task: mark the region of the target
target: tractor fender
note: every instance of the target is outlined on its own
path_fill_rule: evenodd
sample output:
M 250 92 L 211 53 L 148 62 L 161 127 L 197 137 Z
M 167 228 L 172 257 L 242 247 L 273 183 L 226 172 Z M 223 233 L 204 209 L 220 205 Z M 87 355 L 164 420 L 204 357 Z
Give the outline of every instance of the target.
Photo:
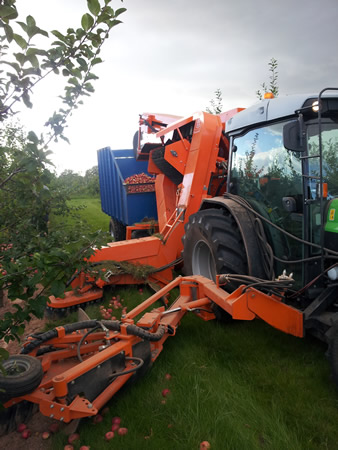
M 248 275 L 260 278 L 267 279 L 271 278 L 264 268 L 265 267 L 262 246 L 255 230 L 255 216 L 242 206 L 230 198 L 218 197 L 213 197 L 215 198 L 204 199 L 199 210 L 205 210 L 211 208 L 226 209 L 234 218 L 242 237 L 246 254 L 248 266 Z

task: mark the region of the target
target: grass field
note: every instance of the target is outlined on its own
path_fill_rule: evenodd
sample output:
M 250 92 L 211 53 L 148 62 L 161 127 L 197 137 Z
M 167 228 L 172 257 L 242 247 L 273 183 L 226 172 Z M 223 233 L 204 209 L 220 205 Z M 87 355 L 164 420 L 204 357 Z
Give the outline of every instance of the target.
M 109 231 L 109 216 L 102 212 L 101 207 L 100 198 L 74 198 L 69 201 L 69 206 L 74 208 L 78 208 L 77 212 L 80 217 L 87 222 L 94 232 L 99 229 L 105 231 Z
M 94 425 L 91 419 L 83 419 L 79 429 L 81 440 L 75 446 L 76 450 L 82 445 L 89 445 L 91 450 L 112 449 L 126 450 L 147 449 L 191 450 L 199 448 L 200 441 L 208 440 L 212 450 L 233 449 L 338 449 L 338 392 L 330 378 L 330 370 L 325 355 L 325 346 L 312 338 L 299 339 L 283 334 L 260 321 L 221 323 L 215 321 L 204 322 L 191 314 L 184 317 L 176 336 L 169 338 L 165 345 L 164 350 L 145 377 L 121 390 L 107 405 L 110 411 L 101 424 Z M 129 310 L 150 295 L 151 291 L 144 287 L 142 293 L 134 287 L 112 289 L 107 295 L 106 303 L 112 295 L 120 294 Z M 122 426 L 129 428 L 126 436 L 117 436 L 109 442 L 104 441 L 104 434 L 111 429 L 111 419 L 114 415 L 122 417 Z M 97 201 L 82 199 L 87 204 L 86 217 L 97 214 Z M 60 434 L 53 437 L 53 449 L 62 449 L 66 442 L 66 437 Z M 164 404 L 160 392 L 166 387 L 171 391 Z M 90 307 L 87 312 L 93 318 L 98 315 L 98 307 Z M 104 214 L 104 219 L 95 217 L 92 224 L 109 223 Z M 166 372 L 173 377 L 166 381 Z

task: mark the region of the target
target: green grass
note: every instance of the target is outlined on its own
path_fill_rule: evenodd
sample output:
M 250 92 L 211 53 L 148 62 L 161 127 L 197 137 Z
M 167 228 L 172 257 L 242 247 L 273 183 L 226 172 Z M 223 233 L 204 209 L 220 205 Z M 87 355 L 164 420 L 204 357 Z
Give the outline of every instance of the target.
M 94 232 L 95 231 L 100 229 L 104 231 L 109 231 L 109 216 L 102 212 L 100 198 L 74 198 L 69 201 L 69 206 L 75 208 L 79 208 L 77 212 L 80 217 L 87 222 Z
M 201 441 L 206 440 L 210 442 L 212 450 L 235 449 L 269 449 L 273 450 L 324 449 L 338 449 L 338 393 L 331 379 L 329 365 L 325 357 L 325 345 L 312 338 L 300 339 L 286 335 L 260 321 L 221 323 L 215 321 L 205 322 L 189 313 L 183 319 L 175 336 L 169 338 L 164 345 L 164 350 L 146 375 L 135 383 L 124 387 L 107 405 L 110 411 L 102 423 L 94 425 L 91 419 L 83 419 L 79 429 L 81 441 L 75 445 L 76 450 L 82 445 L 89 445 L 91 450 L 117 449 L 121 450 L 198 449 Z M 106 294 L 105 305 L 113 295 L 120 295 L 129 310 L 150 295 L 151 291 L 144 287 L 142 294 L 135 287 L 112 287 Z M 110 430 L 112 416 L 121 416 L 123 425 L 130 430 L 126 436 L 117 436 L 110 442 L 104 441 L 104 434 Z M 53 449 L 62 449 L 66 442 L 66 437 L 61 433 L 53 438 Z M 90 318 L 98 317 L 98 305 L 87 309 Z M 161 393 L 164 388 L 169 388 L 171 392 L 164 405 Z M 165 379 L 166 372 L 173 376 L 169 381 Z

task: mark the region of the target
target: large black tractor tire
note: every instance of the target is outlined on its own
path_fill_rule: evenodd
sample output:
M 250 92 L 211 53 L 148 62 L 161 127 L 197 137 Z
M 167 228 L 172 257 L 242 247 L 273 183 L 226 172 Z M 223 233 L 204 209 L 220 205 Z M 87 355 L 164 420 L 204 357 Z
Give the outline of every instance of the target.
M 113 218 L 110 219 L 109 230 L 110 234 L 112 238 L 116 241 L 121 241 L 126 239 L 126 226 L 118 220 Z
M 183 177 L 183 175 L 170 164 L 165 160 L 164 155 L 165 151 L 164 147 L 157 149 L 152 152 L 152 159 L 155 164 L 163 173 L 165 175 L 175 184 L 178 185 L 182 183 Z
M 14 397 L 18 397 L 30 393 L 39 386 L 43 376 L 43 369 L 40 360 L 28 355 L 14 355 L 5 360 L 2 364 L 7 374 L 0 373 L 0 400 L 4 402 Z
M 206 209 L 198 212 L 190 216 L 189 221 L 185 226 L 185 234 L 182 239 L 184 247 L 183 253 L 184 265 L 184 271 L 186 275 L 202 275 L 215 281 L 217 274 L 248 274 L 248 270 L 247 259 L 244 244 L 239 230 L 235 220 L 231 214 L 224 210 L 216 209 Z M 230 315 L 214 303 L 213 308 L 216 318 L 220 320 L 227 321 L 232 318 Z M 237 288 L 238 284 L 230 283 L 226 285 L 225 289 L 230 292 Z

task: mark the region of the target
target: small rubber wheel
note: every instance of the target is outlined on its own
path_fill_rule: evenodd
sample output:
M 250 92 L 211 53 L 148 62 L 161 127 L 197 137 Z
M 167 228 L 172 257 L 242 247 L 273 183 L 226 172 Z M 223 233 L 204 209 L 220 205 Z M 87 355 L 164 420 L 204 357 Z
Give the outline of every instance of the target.
M 6 374 L 0 373 L 0 400 L 5 401 L 9 400 L 10 398 L 17 397 L 30 393 L 39 386 L 43 376 L 43 369 L 40 360 L 28 355 L 13 355 L 3 362 L 2 365 L 6 372 Z
M 121 241 L 126 239 L 126 229 L 125 225 L 117 219 L 111 218 L 109 226 L 109 229 L 111 237 L 116 241 Z

